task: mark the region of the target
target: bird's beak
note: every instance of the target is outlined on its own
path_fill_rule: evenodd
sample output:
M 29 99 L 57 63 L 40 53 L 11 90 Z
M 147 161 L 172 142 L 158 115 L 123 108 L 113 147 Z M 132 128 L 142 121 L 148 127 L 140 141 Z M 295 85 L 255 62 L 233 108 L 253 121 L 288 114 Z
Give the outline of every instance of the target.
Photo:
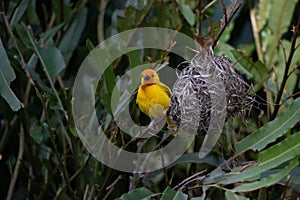
M 150 76 L 149 75 L 145 75 L 144 78 L 145 81 L 149 81 L 150 80 Z

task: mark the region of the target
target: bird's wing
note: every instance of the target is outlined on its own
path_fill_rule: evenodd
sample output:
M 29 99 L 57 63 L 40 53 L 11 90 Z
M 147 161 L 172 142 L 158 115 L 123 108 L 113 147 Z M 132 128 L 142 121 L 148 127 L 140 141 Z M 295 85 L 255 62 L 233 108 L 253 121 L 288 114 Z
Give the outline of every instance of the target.
M 161 82 L 158 83 L 158 84 L 170 98 L 171 95 L 171 91 L 170 88 Z

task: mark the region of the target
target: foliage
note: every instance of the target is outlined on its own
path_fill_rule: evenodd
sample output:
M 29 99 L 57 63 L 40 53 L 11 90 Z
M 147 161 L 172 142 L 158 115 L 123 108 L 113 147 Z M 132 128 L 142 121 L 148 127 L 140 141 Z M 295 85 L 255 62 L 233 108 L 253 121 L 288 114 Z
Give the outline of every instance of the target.
M 300 45 L 300 3 L 295 0 L 271 0 L 249 1 L 242 5 L 239 1 L 192 1 L 188 0 L 166 1 L 149 0 L 145 1 L 96 0 L 69 1 L 5 0 L 0 3 L 0 95 L 0 175 L 1 179 L 0 198 L 15 199 L 148 199 L 252 199 L 277 199 L 294 198 L 299 195 L 300 175 L 299 159 L 300 153 L 300 85 L 299 81 Z M 77 72 L 82 62 L 95 45 L 114 35 L 133 28 L 150 26 L 169 28 L 188 35 L 203 45 L 207 44 L 207 38 L 211 38 L 217 54 L 225 54 L 234 66 L 252 86 L 257 98 L 250 113 L 246 113 L 244 117 L 231 119 L 217 145 L 209 155 L 200 159 L 197 154 L 203 140 L 203 136 L 198 136 L 188 151 L 172 164 L 163 169 L 143 174 L 121 172 L 106 166 L 94 158 L 83 145 L 75 128 L 72 115 L 72 89 Z M 114 61 L 99 82 L 96 97 L 97 116 L 102 123 L 106 135 L 114 143 L 133 152 L 147 152 L 161 144 L 157 137 L 141 142 L 133 140 L 117 127 L 113 120 L 110 99 L 117 81 L 127 71 L 139 65 L 151 62 L 167 63 L 174 68 L 184 60 L 178 56 L 158 49 L 146 49 L 142 51 L 134 50 Z M 133 98 L 123 100 L 130 101 L 130 112 L 134 121 L 146 125 L 150 120 L 139 111 Z

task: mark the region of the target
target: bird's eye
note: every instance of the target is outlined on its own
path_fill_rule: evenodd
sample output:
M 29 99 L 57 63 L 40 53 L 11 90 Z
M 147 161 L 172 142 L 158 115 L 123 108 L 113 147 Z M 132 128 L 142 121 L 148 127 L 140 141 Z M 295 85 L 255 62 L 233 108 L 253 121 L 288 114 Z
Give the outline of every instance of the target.
M 152 74 L 152 77 L 154 77 L 154 74 Z

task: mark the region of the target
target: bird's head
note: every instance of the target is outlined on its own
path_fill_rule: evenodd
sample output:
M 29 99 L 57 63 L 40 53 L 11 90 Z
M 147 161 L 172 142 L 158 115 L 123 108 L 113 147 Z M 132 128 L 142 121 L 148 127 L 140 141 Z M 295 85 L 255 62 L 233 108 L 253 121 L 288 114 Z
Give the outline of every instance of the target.
M 160 82 L 158 74 L 153 70 L 151 69 L 147 69 L 143 71 L 141 75 L 142 76 L 141 83 L 142 86 L 149 85 L 153 84 L 158 83 Z

